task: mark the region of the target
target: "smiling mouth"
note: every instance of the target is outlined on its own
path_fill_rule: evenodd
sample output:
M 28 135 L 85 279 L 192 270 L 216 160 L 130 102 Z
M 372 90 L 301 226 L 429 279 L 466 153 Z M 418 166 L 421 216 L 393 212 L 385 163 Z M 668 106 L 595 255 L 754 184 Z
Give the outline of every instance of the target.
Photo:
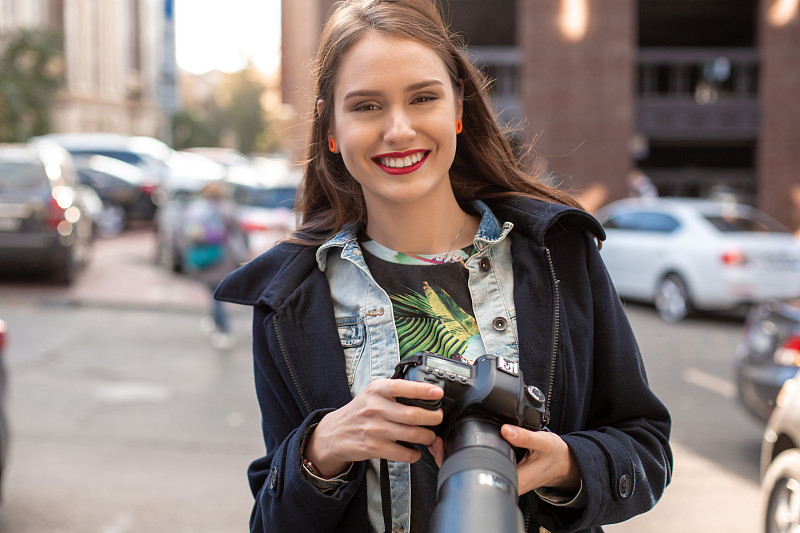
M 416 151 L 406 155 L 396 154 L 373 157 L 373 161 L 377 164 L 388 169 L 396 171 L 411 170 L 415 169 L 427 156 L 431 152 L 427 151 Z

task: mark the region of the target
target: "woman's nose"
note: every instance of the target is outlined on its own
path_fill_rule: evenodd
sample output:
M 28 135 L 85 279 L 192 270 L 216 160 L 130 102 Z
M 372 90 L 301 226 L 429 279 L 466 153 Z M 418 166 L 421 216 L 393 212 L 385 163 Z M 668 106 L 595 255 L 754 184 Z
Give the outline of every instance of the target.
M 384 137 L 385 142 L 389 144 L 397 144 L 402 143 L 414 138 L 415 132 L 412 122 L 407 113 L 400 111 L 396 111 L 389 114 Z

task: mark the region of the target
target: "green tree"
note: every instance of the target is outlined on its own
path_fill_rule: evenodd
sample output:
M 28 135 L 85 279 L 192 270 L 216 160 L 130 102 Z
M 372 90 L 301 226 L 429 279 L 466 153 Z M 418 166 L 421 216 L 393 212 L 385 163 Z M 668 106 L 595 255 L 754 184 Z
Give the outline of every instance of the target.
M 173 116 L 172 120 L 173 134 L 173 147 L 179 149 L 198 147 L 217 146 L 219 143 L 221 130 L 220 119 L 220 112 L 216 107 L 212 113 L 199 108 L 192 108 L 182 110 Z
M 267 127 L 267 122 L 262 105 L 262 99 L 266 89 L 265 85 L 254 66 L 250 64 L 244 69 L 230 75 L 225 81 L 220 105 L 221 121 L 223 128 L 235 134 L 240 152 L 247 153 L 253 152 L 256 147 L 257 140 Z
M 47 133 L 50 129 L 50 121 L 53 99 L 63 82 L 62 38 L 60 32 L 41 29 L 25 29 L 0 37 L 0 141 L 9 142 L 22 142 L 32 136 Z

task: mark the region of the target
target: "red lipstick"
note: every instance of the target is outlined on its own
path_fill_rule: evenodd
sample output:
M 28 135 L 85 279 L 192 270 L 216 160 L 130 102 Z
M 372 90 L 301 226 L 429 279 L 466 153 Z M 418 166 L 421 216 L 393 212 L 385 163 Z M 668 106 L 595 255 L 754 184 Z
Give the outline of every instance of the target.
M 431 151 L 415 149 L 402 152 L 395 152 L 380 154 L 371 158 L 374 163 L 383 171 L 392 175 L 399 175 L 413 172 L 420 168 L 424 163 Z M 417 153 L 423 153 L 422 158 L 411 166 L 403 167 L 391 167 L 384 165 L 381 161 L 385 158 L 404 158 Z

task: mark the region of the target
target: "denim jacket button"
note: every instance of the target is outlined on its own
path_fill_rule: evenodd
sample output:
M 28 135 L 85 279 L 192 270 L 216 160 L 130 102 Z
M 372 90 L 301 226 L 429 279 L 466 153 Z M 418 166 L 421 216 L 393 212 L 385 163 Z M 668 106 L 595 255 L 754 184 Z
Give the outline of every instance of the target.
M 482 258 L 479 264 L 480 268 L 481 271 L 485 273 L 490 271 L 491 267 L 491 260 L 487 257 L 483 257 L 485 258 Z
M 501 317 L 495 317 L 492 322 L 492 326 L 495 330 L 500 331 L 502 331 L 506 329 L 508 325 L 508 322 L 505 318 Z

